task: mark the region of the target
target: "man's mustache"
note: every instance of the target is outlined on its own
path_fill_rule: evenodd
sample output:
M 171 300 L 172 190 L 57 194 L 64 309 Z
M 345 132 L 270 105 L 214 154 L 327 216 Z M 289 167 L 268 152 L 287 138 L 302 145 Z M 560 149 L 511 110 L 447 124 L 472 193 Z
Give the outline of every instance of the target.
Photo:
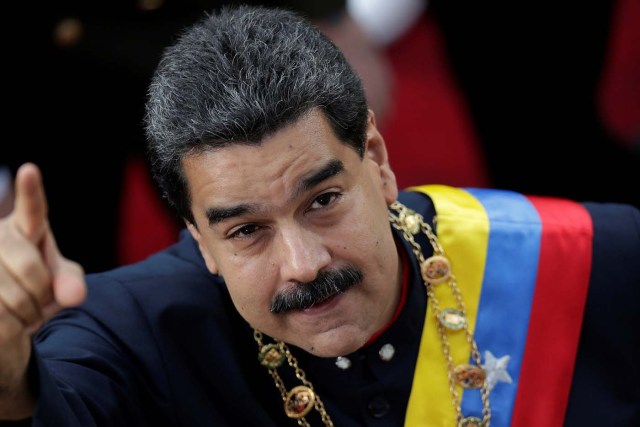
M 363 273 L 357 266 L 348 266 L 337 269 L 320 271 L 315 279 L 306 283 L 300 283 L 275 295 L 271 302 L 270 309 L 271 313 L 282 313 L 294 310 L 306 309 L 325 300 L 334 295 L 344 292 L 351 287 L 359 283 L 363 280 Z

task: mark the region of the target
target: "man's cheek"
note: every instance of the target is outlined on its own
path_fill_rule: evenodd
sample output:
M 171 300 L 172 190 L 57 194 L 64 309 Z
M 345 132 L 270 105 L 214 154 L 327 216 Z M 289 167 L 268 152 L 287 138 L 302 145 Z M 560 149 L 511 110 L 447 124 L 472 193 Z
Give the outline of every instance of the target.
M 265 309 L 268 310 L 269 304 L 268 298 L 260 296 L 256 289 L 244 289 L 240 290 L 236 288 L 229 290 L 233 301 L 236 307 L 244 317 L 255 317 L 258 313 L 262 313 Z

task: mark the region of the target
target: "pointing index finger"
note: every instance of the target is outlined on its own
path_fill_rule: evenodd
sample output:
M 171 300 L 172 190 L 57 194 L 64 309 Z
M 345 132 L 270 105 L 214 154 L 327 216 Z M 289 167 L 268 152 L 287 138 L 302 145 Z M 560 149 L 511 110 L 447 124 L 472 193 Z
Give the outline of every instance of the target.
M 42 237 L 46 229 L 47 221 L 47 203 L 41 173 L 38 167 L 32 163 L 25 163 L 17 171 L 15 183 L 15 208 L 12 219 L 24 236 L 34 242 L 38 242 Z

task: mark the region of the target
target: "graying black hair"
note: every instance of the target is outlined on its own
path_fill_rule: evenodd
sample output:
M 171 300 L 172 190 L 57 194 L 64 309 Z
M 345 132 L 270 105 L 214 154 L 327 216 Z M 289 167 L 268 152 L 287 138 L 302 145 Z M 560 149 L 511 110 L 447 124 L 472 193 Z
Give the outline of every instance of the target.
M 306 19 L 290 11 L 260 7 L 241 6 L 225 8 L 209 14 L 181 34 L 176 43 L 166 49 L 155 72 L 149 89 L 145 118 L 149 160 L 153 175 L 163 195 L 183 219 L 195 224 L 190 207 L 190 196 L 182 168 L 182 159 L 187 155 L 232 144 L 258 144 L 266 137 L 298 119 L 313 108 L 319 108 L 325 114 L 338 138 L 363 156 L 368 111 L 364 92 L 360 79 L 335 45 Z

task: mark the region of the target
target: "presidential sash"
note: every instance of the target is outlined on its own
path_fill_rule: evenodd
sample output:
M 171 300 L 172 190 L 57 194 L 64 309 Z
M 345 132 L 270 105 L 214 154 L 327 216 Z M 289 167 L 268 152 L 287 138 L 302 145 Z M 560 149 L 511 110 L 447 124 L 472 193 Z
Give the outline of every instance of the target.
M 593 231 L 590 215 L 580 204 L 562 199 L 530 197 L 507 191 L 480 189 L 462 189 L 438 185 L 410 188 L 428 195 L 433 201 L 437 215 L 436 232 L 447 257 L 450 261 L 467 310 L 467 321 L 480 350 L 491 389 L 491 426 L 562 425 L 567 405 L 589 281 Z M 448 383 L 447 366 L 442 353 L 434 316 L 429 304 L 405 420 L 406 427 L 449 427 L 457 425 Z M 473 363 L 468 342 L 462 333 L 448 333 L 454 365 Z M 463 416 L 482 417 L 482 403 L 478 391 L 458 388 Z M 455 307 L 455 301 L 451 295 L 439 292 L 440 308 Z

